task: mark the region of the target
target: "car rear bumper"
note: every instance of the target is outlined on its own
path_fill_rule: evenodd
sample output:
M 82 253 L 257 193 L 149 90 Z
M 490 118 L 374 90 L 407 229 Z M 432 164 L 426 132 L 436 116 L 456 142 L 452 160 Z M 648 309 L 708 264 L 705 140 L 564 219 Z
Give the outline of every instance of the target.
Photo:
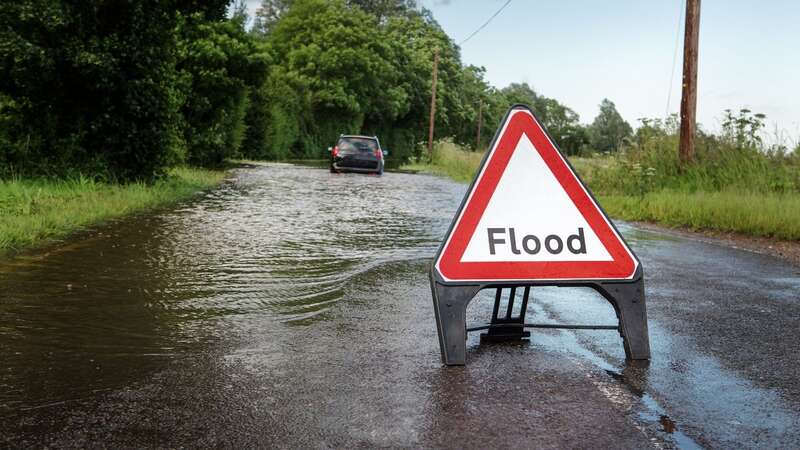
M 349 156 L 339 157 L 332 160 L 332 169 L 339 171 L 366 172 L 379 172 L 382 166 L 382 160 L 377 158 L 357 157 Z
M 372 173 L 376 173 L 380 172 L 381 167 L 380 163 L 373 167 L 354 167 L 350 165 L 346 165 L 337 163 L 332 163 L 332 169 L 342 172 Z

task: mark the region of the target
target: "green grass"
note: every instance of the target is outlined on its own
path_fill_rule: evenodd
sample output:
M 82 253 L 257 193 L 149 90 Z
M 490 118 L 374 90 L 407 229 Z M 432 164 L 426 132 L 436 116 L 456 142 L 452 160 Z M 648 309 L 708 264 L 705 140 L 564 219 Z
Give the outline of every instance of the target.
M 447 141 L 441 141 L 434 144 L 433 157 L 431 162 L 423 161 L 418 161 L 402 166 L 401 169 L 415 171 L 448 177 L 456 181 L 463 182 L 470 182 L 474 176 L 483 156 L 483 152 L 473 152 L 462 150 L 454 143 Z
M 777 160 L 749 154 L 738 157 L 732 153 L 711 162 L 701 163 L 682 173 L 672 169 L 664 152 L 660 157 L 636 161 L 617 156 L 569 157 L 571 164 L 596 195 L 602 206 L 611 216 L 622 219 L 658 223 L 666 226 L 737 233 L 791 240 L 800 240 L 800 193 L 796 184 L 800 176 L 796 159 Z M 452 143 L 446 142 L 435 146 L 433 161 L 429 163 L 419 162 L 402 168 L 445 176 L 464 183 L 471 181 L 481 161 L 482 154 L 462 150 Z
M 0 254 L 14 251 L 42 243 L 47 240 L 63 237 L 81 228 L 136 212 L 165 205 L 190 196 L 197 191 L 215 186 L 223 180 L 226 172 L 189 168 L 174 168 L 164 179 L 148 184 L 143 183 L 111 184 L 99 182 L 86 178 L 67 180 L 29 179 L 0 180 Z
M 648 193 L 643 196 L 617 195 L 599 195 L 598 201 L 610 215 L 626 220 L 653 222 L 672 227 L 686 227 L 696 230 L 708 230 L 740 233 L 755 236 L 764 236 L 787 240 L 800 240 L 800 195 L 737 192 L 733 191 L 687 193 L 664 190 Z

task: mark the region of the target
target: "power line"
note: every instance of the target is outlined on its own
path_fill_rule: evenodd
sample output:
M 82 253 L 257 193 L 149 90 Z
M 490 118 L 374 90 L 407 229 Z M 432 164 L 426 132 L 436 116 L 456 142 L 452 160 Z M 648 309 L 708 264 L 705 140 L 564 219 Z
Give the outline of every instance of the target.
M 683 16 L 684 6 L 684 1 L 679 1 L 680 8 L 677 27 L 676 33 L 675 46 L 673 56 L 672 67 L 670 75 L 670 79 L 667 98 L 666 107 L 665 117 L 668 118 L 670 113 L 669 108 L 670 110 L 671 94 L 672 90 L 674 81 L 674 76 L 677 58 L 681 25 Z
M 458 47 L 462 45 L 473 37 L 484 28 L 511 3 L 511 0 L 507 0 L 505 4 L 498 9 L 489 19 L 471 34 L 466 38 L 458 44 Z

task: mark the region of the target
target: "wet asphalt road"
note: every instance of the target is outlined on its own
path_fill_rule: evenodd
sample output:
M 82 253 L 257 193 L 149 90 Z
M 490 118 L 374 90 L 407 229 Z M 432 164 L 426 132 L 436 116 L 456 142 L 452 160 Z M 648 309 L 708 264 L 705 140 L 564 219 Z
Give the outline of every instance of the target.
M 272 165 L 239 170 L 227 185 L 171 210 L 130 218 L 81 235 L 61 245 L 0 260 L 0 447 L 184 447 L 372 448 L 379 447 L 516 448 L 800 448 L 800 268 L 771 257 L 619 225 L 644 265 L 653 358 L 649 364 L 625 363 L 621 340 L 615 331 L 534 330 L 530 342 L 519 344 L 480 344 L 477 334 L 469 335 L 467 367 L 449 368 L 441 366 L 427 276 L 427 267 L 466 187 L 435 177 L 388 173 L 382 177 L 338 175 L 307 167 Z M 616 324 L 612 307 L 588 289 L 534 288 L 528 319 L 538 322 Z M 469 305 L 468 318 L 473 325 L 489 319 L 493 293 L 485 291 Z

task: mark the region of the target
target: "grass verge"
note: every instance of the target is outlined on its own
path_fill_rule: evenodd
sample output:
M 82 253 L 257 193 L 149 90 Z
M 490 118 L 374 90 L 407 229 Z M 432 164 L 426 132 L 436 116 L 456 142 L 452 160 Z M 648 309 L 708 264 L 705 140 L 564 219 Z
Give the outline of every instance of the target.
M 738 189 L 713 191 L 697 190 L 691 191 L 652 185 L 646 170 L 631 169 L 628 176 L 631 193 L 618 191 L 609 187 L 607 178 L 621 176 L 617 162 L 610 158 L 596 157 L 592 158 L 570 158 L 570 162 L 596 195 L 602 206 L 611 216 L 625 220 L 652 222 L 671 227 L 684 227 L 696 230 L 709 230 L 800 241 L 800 195 L 796 192 L 763 192 Z M 461 182 L 471 182 L 482 158 L 482 153 L 464 151 L 448 141 L 435 146 L 432 163 L 420 162 L 408 165 L 402 168 L 444 176 Z
M 440 141 L 434 145 L 432 162 L 419 161 L 408 164 L 401 167 L 402 170 L 408 170 L 448 177 L 456 181 L 467 183 L 471 181 L 484 155 L 480 152 L 470 152 L 459 149 L 458 146 L 448 141 Z
M 739 233 L 754 236 L 771 237 L 786 240 L 800 241 L 800 195 L 736 192 L 732 191 L 683 193 L 666 190 L 648 193 L 642 196 L 616 195 L 599 195 L 598 199 L 603 207 L 610 215 L 626 220 L 652 222 L 671 227 L 685 227 L 695 230 L 708 230 Z
M 0 255 L 38 244 L 46 240 L 62 237 L 81 228 L 136 212 L 165 205 L 188 197 L 197 191 L 215 186 L 223 180 L 226 172 L 183 167 L 172 169 L 164 179 L 150 184 L 143 183 L 111 184 L 99 182 L 86 178 L 67 180 L 28 179 L 0 180 Z

